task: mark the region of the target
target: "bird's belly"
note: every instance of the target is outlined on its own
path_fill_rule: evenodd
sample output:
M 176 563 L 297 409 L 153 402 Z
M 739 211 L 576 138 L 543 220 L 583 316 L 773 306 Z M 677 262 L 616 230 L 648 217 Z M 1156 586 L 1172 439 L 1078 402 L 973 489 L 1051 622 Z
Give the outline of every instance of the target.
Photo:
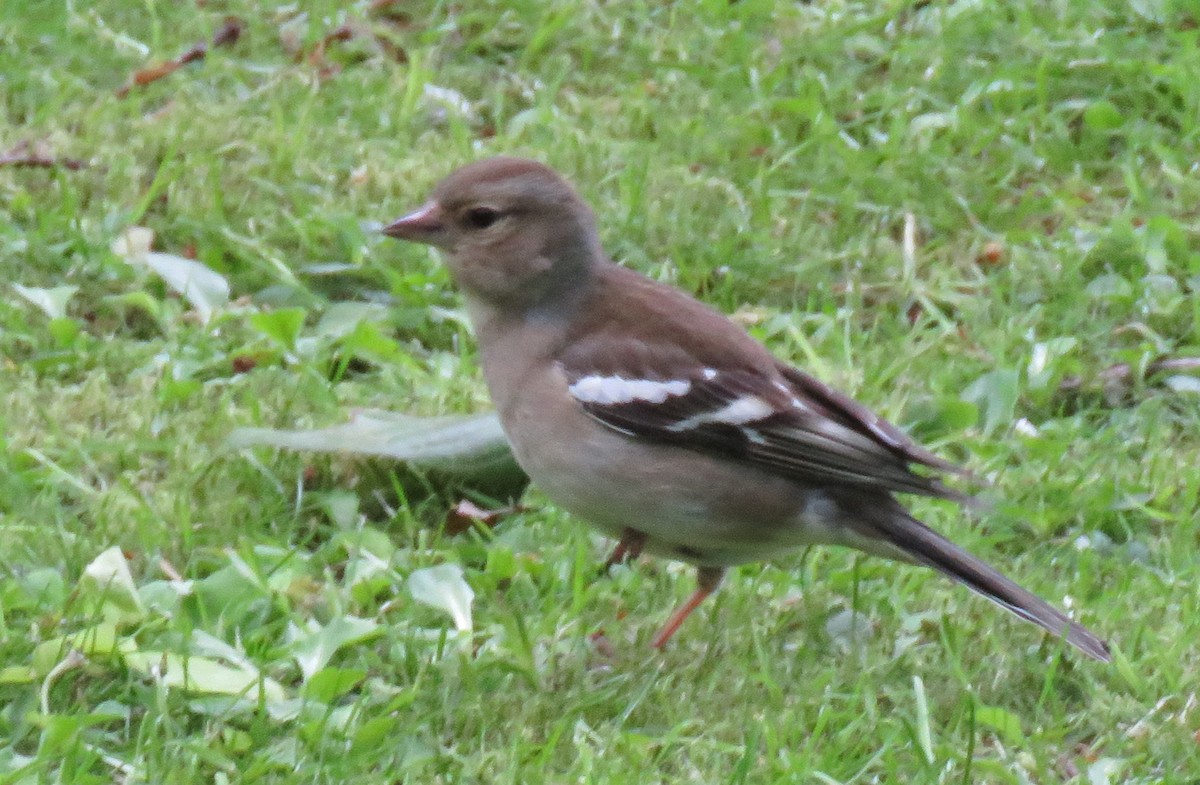
M 590 420 L 582 427 L 566 429 L 551 426 L 551 412 L 517 411 L 508 414 L 527 418 L 520 428 L 507 428 L 518 461 L 541 491 L 559 506 L 615 539 L 629 528 L 647 536 L 645 551 L 701 565 L 722 566 L 767 559 L 806 544 L 844 542 L 844 528 L 836 523 L 837 510 L 822 491 L 680 447 L 643 442 L 594 423 L 580 410 L 576 416 Z M 584 436 L 569 444 L 561 441 L 563 430 Z

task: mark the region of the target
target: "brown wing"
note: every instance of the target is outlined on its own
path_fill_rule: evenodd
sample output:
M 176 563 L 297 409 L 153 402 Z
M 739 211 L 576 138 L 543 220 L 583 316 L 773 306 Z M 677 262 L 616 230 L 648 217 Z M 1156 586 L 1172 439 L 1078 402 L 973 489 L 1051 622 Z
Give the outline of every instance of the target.
M 912 471 L 909 464 L 920 464 L 941 472 L 966 473 L 916 444 L 900 430 L 855 401 L 798 370 L 780 364 L 765 348 L 724 316 L 675 289 L 614 265 L 605 267 L 594 291 L 601 301 L 622 303 L 621 311 L 584 307 L 591 316 L 558 359 L 577 401 L 594 419 L 631 437 L 670 443 L 755 465 L 772 472 L 810 483 L 919 494 L 970 502 L 972 498 L 943 485 L 938 479 Z
M 870 436 L 908 462 L 921 464 L 943 472 L 953 473 L 965 477 L 973 477 L 969 471 L 934 454 L 913 440 L 904 432 L 863 405 L 848 396 L 795 368 L 781 364 L 776 367 L 796 392 L 811 404 L 823 408 L 827 416 L 845 426 Z
M 920 463 L 940 469 L 952 466 L 925 451 L 883 420 L 865 418 L 865 408 L 851 414 L 825 396 L 815 397 L 789 384 L 787 377 L 765 378 L 743 369 L 718 371 L 709 367 L 685 377 L 649 378 L 613 373 L 598 375 L 588 368 L 564 367 L 574 395 L 586 412 L 600 422 L 630 436 L 677 445 L 756 465 L 766 470 L 805 482 L 909 493 L 966 501 L 971 498 L 909 468 L 909 463 Z

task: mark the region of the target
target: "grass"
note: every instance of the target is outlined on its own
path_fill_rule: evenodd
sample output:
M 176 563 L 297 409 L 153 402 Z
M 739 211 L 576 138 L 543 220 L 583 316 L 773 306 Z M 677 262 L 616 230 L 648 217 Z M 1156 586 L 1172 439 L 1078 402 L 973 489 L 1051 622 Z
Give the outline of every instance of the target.
M 0 10 L 0 144 L 28 143 L 61 165 L 0 169 L 0 686 L 0 782 L 821 782 L 1196 782 L 1200 621 L 1198 384 L 1185 370 L 1146 374 L 1154 360 L 1200 356 L 1199 18 L 1180 0 L 1018 2 L 592 3 L 443 4 L 38 2 Z M 645 642 L 692 583 L 687 571 L 652 561 L 593 581 L 604 543 L 531 492 L 528 508 L 491 530 L 450 537 L 439 530 L 447 499 L 408 491 L 383 514 L 368 503 L 363 465 L 305 454 L 221 448 L 237 425 L 300 428 L 342 421 L 352 406 L 430 414 L 486 407 L 473 346 L 444 271 L 426 250 L 384 242 L 371 229 L 419 203 L 435 181 L 458 164 L 497 152 L 533 155 L 566 172 L 596 208 L 606 248 L 621 261 L 738 314 L 776 352 L 834 382 L 993 482 L 1004 505 L 975 525 L 944 505 L 916 503 L 925 519 L 1111 638 L 1116 664 L 1089 663 L 932 574 L 825 549 L 740 568 L 661 655 Z M 229 281 L 233 300 L 205 324 L 153 274 L 109 250 L 127 226 L 153 229 L 156 250 L 194 257 Z M 460 564 L 474 593 L 472 633 L 412 597 L 409 576 L 442 564 Z M 245 22 L 240 40 L 118 98 L 134 72 L 210 39 L 228 14 Z M 348 334 L 320 320 L 345 301 L 388 304 Z M 59 309 L 37 307 L 11 287 L 78 287 Z M 841 632 L 848 610 L 866 635 Z

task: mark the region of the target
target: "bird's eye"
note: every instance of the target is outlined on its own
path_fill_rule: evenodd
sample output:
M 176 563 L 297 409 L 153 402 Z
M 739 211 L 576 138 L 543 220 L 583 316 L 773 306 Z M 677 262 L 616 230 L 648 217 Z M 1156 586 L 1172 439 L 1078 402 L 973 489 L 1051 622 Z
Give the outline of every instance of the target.
M 501 215 L 500 211 L 490 207 L 480 206 L 471 208 L 465 212 L 465 219 L 468 225 L 477 229 L 485 229 L 493 225 L 500 219 Z

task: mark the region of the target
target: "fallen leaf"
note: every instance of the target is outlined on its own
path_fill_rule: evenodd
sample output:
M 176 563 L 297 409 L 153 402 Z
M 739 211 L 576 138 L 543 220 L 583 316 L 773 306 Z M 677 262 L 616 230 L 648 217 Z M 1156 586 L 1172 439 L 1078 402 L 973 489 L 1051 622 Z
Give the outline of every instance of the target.
M 511 506 L 490 510 L 484 509 L 466 499 L 460 501 L 446 513 L 444 524 L 444 531 L 451 536 L 463 533 L 473 528 L 477 523 L 489 528 L 494 527 L 503 517 L 516 511 L 517 507 Z
M 85 168 L 88 164 L 78 159 L 56 157 L 49 152 L 43 144 L 34 144 L 27 141 L 23 141 L 0 156 L 0 167 L 6 167 L 50 168 L 59 167 L 74 171 Z
M 189 63 L 204 59 L 207 54 L 207 44 L 200 42 L 187 50 L 177 58 L 159 63 L 152 66 L 135 71 L 129 82 L 117 90 L 116 95 L 122 98 L 127 96 L 133 87 L 139 87 L 147 85 L 166 77 Z
M 1111 758 L 1100 758 L 1090 765 L 1087 771 L 1089 785 L 1110 785 L 1120 774 L 1125 767 L 1123 760 Z
M 110 246 L 111 251 L 131 265 L 145 265 L 158 274 L 171 289 L 185 298 L 195 310 L 203 323 L 207 323 L 213 312 L 229 303 L 230 287 L 226 279 L 200 262 L 172 254 L 151 251 L 154 233 L 146 227 L 128 227 Z
M 207 56 L 209 45 L 204 42 L 198 42 L 175 58 L 135 71 L 128 82 L 116 91 L 116 95 L 121 98 L 126 97 L 134 87 L 141 87 L 163 79 L 188 64 L 202 60 Z M 245 28 L 244 22 L 236 16 L 227 16 L 214 34 L 212 40 L 212 47 L 230 46 L 240 38 Z
M 335 75 L 341 71 L 341 66 L 335 63 L 326 62 L 326 54 L 333 44 L 353 40 L 356 36 L 356 30 L 349 24 L 342 24 L 322 37 L 322 39 L 303 57 L 309 64 L 318 68 L 318 75 L 323 79 Z
M 412 462 L 423 467 L 457 473 L 515 468 L 515 461 L 495 413 L 430 417 L 417 417 L 388 411 L 363 409 L 356 412 L 348 423 L 321 429 L 294 431 L 259 428 L 239 428 L 230 434 L 226 445 L 234 449 L 258 445 L 300 450 L 370 455 Z
M 416 570 L 408 577 L 408 588 L 413 598 L 420 603 L 445 611 L 452 619 L 457 630 L 461 632 L 470 632 L 473 627 L 471 608 L 474 592 L 464 579 L 462 568 L 456 564 L 442 564 L 434 567 Z
M 602 629 L 588 635 L 588 639 L 598 654 L 605 658 L 610 660 L 615 659 L 617 655 L 617 651 L 615 647 L 606 635 L 604 630 Z
M 915 301 L 906 309 L 905 316 L 910 326 L 915 326 L 925 313 L 924 305 L 919 301 Z
M 380 50 L 391 60 L 396 63 L 403 65 L 409 63 L 409 56 L 407 50 L 398 43 L 385 36 L 376 36 L 376 42 Z
M 145 263 L 159 275 L 170 288 L 185 298 L 198 314 L 200 322 L 206 324 L 214 313 L 228 302 L 230 293 L 229 284 L 224 277 L 200 263 L 171 254 L 153 252 L 145 256 Z
M 334 42 L 346 41 L 351 40 L 355 34 L 353 29 L 350 25 L 343 24 L 325 36 L 322 42 L 324 46 Z
M 154 677 L 168 688 L 179 689 L 189 693 L 243 696 L 252 700 L 282 701 L 287 697 L 284 688 L 277 682 L 248 667 L 235 667 L 223 664 L 211 658 L 182 655 L 171 652 L 142 651 L 126 653 L 123 657 L 128 668 Z
M 1200 378 L 1194 376 L 1178 375 L 1167 376 L 1163 381 L 1164 385 L 1173 392 L 1195 394 L 1200 393 Z
M 141 602 L 124 554 L 120 548 L 113 547 L 104 551 L 85 567 L 77 585 L 77 590 L 84 600 L 99 609 L 104 618 L 113 622 L 140 621 L 146 614 Z
M 231 46 L 237 42 L 245 30 L 245 22 L 238 17 L 230 15 L 225 17 L 221 26 L 213 35 L 212 43 L 213 47 Z
M 1005 259 L 1005 249 L 1002 243 L 995 241 L 990 241 L 985 244 L 976 258 L 976 263 L 982 267 L 995 267 L 1003 263 Z
M 43 641 L 36 646 L 29 658 L 29 664 L 35 675 L 44 676 L 51 672 L 69 651 L 76 651 L 88 658 L 101 658 L 116 654 L 137 651 L 137 646 L 133 638 L 121 635 L 116 624 L 112 622 L 103 622 L 63 636 L 59 636 Z
M 23 298 L 40 309 L 51 319 L 58 319 L 66 316 L 66 309 L 70 299 L 78 292 L 79 287 L 71 285 L 48 288 L 26 287 L 19 284 L 13 284 L 14 290 Z
M 305 681 L 310 679 L 327 664 L 337 651 L 347 645 L 360 642 L 376 635 L 381 627 L 373 620 L 350 616 L 336 617 L 323 627 L 311 632 L 298 635 L 292 646 L 292 655 L 299 666 Z
M 1019 395 L 1019 374 L 1015 369 L 1001 368 L 983 374 L 960 393 L 960 399 L 977 405 L 983 416 L 983 430 L 985 434 L 991 434 L 999 427 L 1006 426 L 1012 421 Z

